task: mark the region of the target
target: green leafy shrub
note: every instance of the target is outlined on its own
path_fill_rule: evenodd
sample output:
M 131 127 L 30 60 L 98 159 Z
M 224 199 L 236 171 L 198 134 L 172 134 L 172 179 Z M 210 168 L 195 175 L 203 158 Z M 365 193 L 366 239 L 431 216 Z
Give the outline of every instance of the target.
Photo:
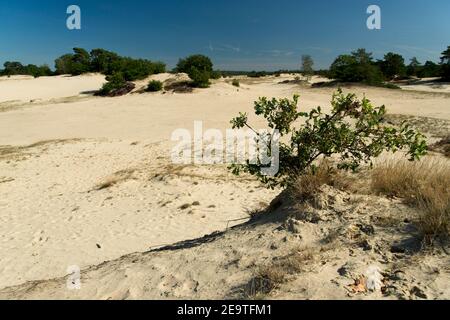
M 217 71 L 213 71 L 211 74 L 211 79 L 215 79 L 216 80 L 221 78 L 222 76 L 221 72 Z
M 163 88 L 163 83 L 161 81 L 153 80 L 151 81 L 150 81 L 147 87 L 146 91 L 149 92 L 157 92 L 162 90 Z
M 210 77 L 210 73 L 206 71 L 198 70 L 196 67 L 192 67 L 188 75 L 193 81 L 193 85 L 196 87 L 201 88 L 205 88 L 209 87 L 210 83 L 209 81 Z
M 193 80 L 193 85 L 196 87 L 205 88 L 209 86 L 209 80 L 213 72 L 213 65 L 209 57 L 202 55 L 193 55 L 184 59 L 180 59 L 175 70 L 177 72 L 182 72 L 187 73 L 189 77 Z
M 364 163 L 372 163 L 372 159 L 378 156 L 384 151 L 396 152 L 401 149 L 406 149 L 411 160 L 416 160 L 426 153 L 427 145 L 422 134 L 413 130 L 404 122 L 400 128 L 386 126 L 382 123 L 386 112 L 385 106 L 375 107 L 366 99 L 358 100 L 354 94 L 344 95 L 340 89 L 333 95 L 331 114 L 325 114 L 320 107 L 313 109 L 310 113 L 297 111 L 298 96 L 294 96 L 293 100 L 285 99 L 275 99 L 269 100 L 264 97 L 255 102 L 255 114 L 266 119 L 268 127 L 279 132 L 282 141 L 284 136 L 289 142 L 280 142 L 279 149 L 279 161 L 280 167 L 278 172 L 273 178 L 262 174 L 263 166 L 259 158 L 254 165 L 248 161 L 245 165 L 237 164 L 230 166 L 234 173 L 247 172 L 258 177 L 263 183 L 272 188 L 278 185 L 287 186 L 296 178 L 309 170 L 314 170 L 316 160 L 337 155 L 339 159 L 336 165 L 338 169 L 356 170 Z M 233 128 L 238 129 L 246 127 L 251 128 L 248 122 L 248 115 L 243 113 L 231 121 Z M 274 135 L 262 135 L 257 133 L 258 139 L 270 146 Z M 303 117 L 306 123 L 299 128 L 293 127 Z M 268 157 L 272 156 L 269 147 Z
M 98 95 L 103 96 L 113 96 L 122 95 L 123 93 L 127 93 L 132 90 L 132 89 L 128 91 L 129 87 L 130 89 L 130 84 L 126 81 L 122 73 L 118 72 L 106 77 L 107 83 L 104 84 L 98 93 Z
M 240 81 L 238 79 L 234 79 L 232 82 L 232 85 L 236 87 L 240 87 Z

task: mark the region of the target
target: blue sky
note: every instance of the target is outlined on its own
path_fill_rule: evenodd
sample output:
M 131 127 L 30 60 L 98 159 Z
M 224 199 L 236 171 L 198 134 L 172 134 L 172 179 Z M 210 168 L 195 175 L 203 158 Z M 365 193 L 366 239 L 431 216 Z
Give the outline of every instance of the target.
M 0 0 L 0 63 L 9 60 L 38 64 L 46 63 L 53 67 L 53 61 L 58 56 L 71 51 L 73 47 L 104 48 L 126 55 L 164 61 L 170 66 L 174 66 L 180 57 L 195 53 L 209 54 L 217 68 L 227 70 L 269 70 L 298 68 L 301 54 L 311 54 L 316 62 L 316 68 L 327 68 L 336 56 L 363 46 L 373 52 L 376 58 L 381 58 L 388 50 L 400 53 L 407 59 L 417 55 L 420 61 L 431 60 L 438 61 L 440 54 L 450 43 L 450 0 L 316 0 L 312 1 L 294 0 L 85 0 Z M 66 8 L 72 4 L 80 5 L 82 14 L 82 30 L 69 31 L 66 27 Z M 370 4 L 380 5 L 382 12 L 382 30 L 368 30 L 366 26 L 367 15 L 366 10 Z

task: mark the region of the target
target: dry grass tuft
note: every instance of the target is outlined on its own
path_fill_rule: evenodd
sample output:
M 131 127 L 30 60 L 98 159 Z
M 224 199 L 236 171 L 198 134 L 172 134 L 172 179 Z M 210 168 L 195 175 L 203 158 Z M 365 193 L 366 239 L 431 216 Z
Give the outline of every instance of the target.
M 298 176 L 288 191 L 290 196 L 294 199 L 304 201 L 313 200 L 322 186 L 327 185 L 334 187 L 341 190 L 348 190 L 352 188 L 355 178 L 351 176 L 347 173 L 337 169 L 332 166 L 329 160 L 322 160 L 316 168 L 310 170 L 304 174 Z
M 57 145 L 62 144 L 69 143 L 73 143 L 81 141 L 80 139 L 59 139 L 55 140 L 46 140 L 37 142 L 30 145 L 22 146 L 11 146 L 7 145 L 0 146 L 0 160 L 24 160 L 28 157 L 34 154 L 30 150 L 37 148 L 41 148 L 40 152 L 46 151 L 49 146 Z
M 282 284 L 287 282 L 290 276 L 297 274 L 303 271 L 308 263 L 314 260 L 315 256 L 315 252 L 311 249 L 306 248 L 302 249 L 297 249 L 292 251 L 291 253 L 276 260 L 271 265 L 260 267 L 244 289 L 245 298 L 258 300 L 264 298 L 275 290 L 279 288 Z
M 376 167 L 372 173 L 372 187 L 374 191 L 378 193 L 405 199 L 408 204 L 419 209 L 420 214 L 417 223 L 426 240 L 430 241 L 440 234 L 448 235 L 450 227 L 450 166 L 448 161 L 438 160 L 431 160 L 428 158 L 420 162 L 394 161 L 389 161 Z
M 127 170 L 122 170 L 117 172 L 106 178 L 95 186 L 94 190 L 98 191 L 106 189 L 111 187 L 119 183 L 132 179 L 133 175 L 135 171 L 134 169 L 125 169 Z
M 276 266 L 266 266 L 258 269 L 255 276 L 249 282 L 244 290 L 245 297 L 251 299 L 258 300 L 262 299 L 280 286 L 281 284 L 286 282 L 286 275 L 285 271 L 281 268 Z

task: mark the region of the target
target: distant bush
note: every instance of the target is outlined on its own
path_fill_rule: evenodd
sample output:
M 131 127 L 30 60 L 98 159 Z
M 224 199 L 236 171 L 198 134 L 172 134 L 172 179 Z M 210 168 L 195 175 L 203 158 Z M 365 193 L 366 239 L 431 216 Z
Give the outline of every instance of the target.
M 213 71 L 211 74 L 211 79 L 215 79 L 216 80 L 221 78 L 222 76 L 221 72 L 217 71 Z
M 197 69 L 196 67 L 192 67 L 189 72 L 189 76 L 193 81 L 194 86 L 200 88 L 205 88 L 209 87 L 210 83 L 209 81 L 210 77 L 211 74 L 207 71 Z
M 260 72 L 254 71 L 247 73 L 248 78 L 249 77 L 254 78 L 264 77 L 267 76 L 267 73 L 263 71 L 258 71 Z
M 118 72 L 106 77 L 107 83 L 104 84 L 100 90 L 97 95 L 104 96 L 118 96 L 126 94 L 134 89 L 134 84 L 127 82 L 124 77 L 122 73 Z
M 404 62 L 404 58 L 400 55 L 395 53 L 389 52 L 384 56 L 384 60 L 379 62 L 380 68 L 386 80 L 391 80 L 397 77 L 404 77 L 406 74 L 406 67 Z
M 93 49 L 90 53 L 91 60 L 90 65 L 91 63 L 91 71 L 100 73 L 105 74 L 111 74 L 112 70 L 111 71 L 111 66 L 116 63 L 122 58 L 118 54 L 102 49 Z
M 49 76 L 53 75 L 53 73 L 49 67 L 50 66 L 44 65 L 40 66 L 32 65 L 27 65 L 25 68 L 25 73 L 30 75 L 36 78 L 44 76 Z
M 448 46 L 446 50 L 443 53 L 442 51 L 441 63 L 442 67 L 441 68 L 441 75 L 444 80 L 450 80 L 450 46 Z
M 213 65 L 209 57 L 202 55 L 193 55 L 184 59 L 180 59 L 175 70 L 178 72 L 182 72 L 187 73 L 189 77 L 193 80 L 193 85 L 196 87 L 205 88 L 209 86 L 209 80 L 211 79 L 213 72 Z
M 90 72 L 91 68 L 90 61 L 90 57 L 89 53 L 85 50 L 81 48 L 73 48 L 74 54 L 66 54 L 56 59 L 55 62 L 56 74 L 63 74 L 80 75 L 84 73 Z
M 418 73 L 418 77 L 421 78 L 437 77 L 441 76 L 442 68 L 441 66 L 431 61 L 426 61 L 424 65 L 419 69 Z
M 0 71 L 0 75 L 12 76 L 13 75 L 30 75 L 36 78 L 43 76 L 49 76 L 53 74 L 50 68 L 46 65 L 38 66 L 31 64 L 24 66 L 19 62 L 12 62 L 8 61 L 4 63 L 4 70 Z
M 236 87 L 240 87 L 240 81 L 238 79 L 234 79 L 232 82 L 232 85 Z
M 113 63 L 110 68 L 111 68 L 108 73 L 114 73 L 118 72 L 122 73 L 125 80 L 128 81 L 132 81 L 145 79 L 145 78 L 154 73 L 153 65 L 151 61 L 142 59 L 122 58 Z
M 367 53 L 365 49 L 359 49 L 356 51 L 351 53 L 351 55 L 341 55 L 334 61 L 330 68 L 330 76 L 335 79 L 342 82 L 359 82 L 371 85 L 383 83 L 384 79 L 383 75 L 379 67 L 374 64 L 371 53 Z
M 78 75 L 89 72 L 98 72 L 107 75 L 112 75 L 120 72 L 126 81 L 132 81 L 144 79 L 150 75 L 165 72 L 165 64 L 161 62 L 154 62 L 144 59 L 135 59 L 127 57 L 122 57 L 115 53 L 102 49 L 94 49 L 89 54 L 86 50 L 79 48 L 74 48 L 74 54 L 66 54 L 60 57 L 55 60 L 56 74 L 65 74 Z
M 153 80 L 151 81 L 150 81 L 147 87 L 146 91 L 149 92 L 157 92 L 162 90 L 163 88 L 163 83 L 161 81 Z
M 301 67 L 301 71 L 308 81 L 311 79 L 314 74 L 314 70 L 313 68 L 314 62 L 311 56 L 309 55 L 303 55 L 302 58 Z

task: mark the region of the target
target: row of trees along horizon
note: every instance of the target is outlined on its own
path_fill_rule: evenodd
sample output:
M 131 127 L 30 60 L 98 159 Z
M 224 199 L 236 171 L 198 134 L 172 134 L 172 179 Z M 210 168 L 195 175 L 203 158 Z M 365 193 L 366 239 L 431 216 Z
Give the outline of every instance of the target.
M 337 57 L 328 70 L 320 70 L 314 71 L 313 67 L 314 63 L 311 56 L 307 55 L 303 56 L 300 70 L 280 70 L 275 72 L 255 71 L 250 72 L 238 71 L 215 71 L 209 57 L 202 55 L 193 55 L 180 60 L 172 72 L 186 72 L 192 80 L 192 85 L 196 87 L 209 87 L 209 79 L 215 79 L 225 76 L 246 75 L 252 77 L 259 77 L 269 75 L 278 75 L 282 73 L 297 73 L 302 72 L 308 76 L 315 74 L 325 76 L 341 82 L 358 82 L 370 85 L 378 85 L 396 79 L 439 77 L 443 80 L 450 80 L 450 45 L 442 54 L 439 64 L 429 60 L 422 64 L 414 56 L 407 65 L 404 58 L 399 54 L 391 52 L 387 53 L 382 60 L 375 60 L 372 54 L 364 49 L 358 49 L 348 54 L 344 54 Z M 21 75 L 30 75 L 36 77 L 68 74 L 74 76 L 89 73 L 100 73 L 106 75 L 109 82 L 115 81 L 118 86 L 131 81 L 142 80 L 153 74 L 166 72 L 166 63 L 120 56 L 116 53 L 102 49 L 95 49 L 89 52 L 81 48 L 74 48 L 72 53 L 63 55 L 55 60 L 55 68 L 53 72 L 48 65 L 37 66 L 32 64 L 26 65 L 16 61 L 9 61 L 4 63 L 4 69 L 0 71 L 0 75 L 4 76 Z

